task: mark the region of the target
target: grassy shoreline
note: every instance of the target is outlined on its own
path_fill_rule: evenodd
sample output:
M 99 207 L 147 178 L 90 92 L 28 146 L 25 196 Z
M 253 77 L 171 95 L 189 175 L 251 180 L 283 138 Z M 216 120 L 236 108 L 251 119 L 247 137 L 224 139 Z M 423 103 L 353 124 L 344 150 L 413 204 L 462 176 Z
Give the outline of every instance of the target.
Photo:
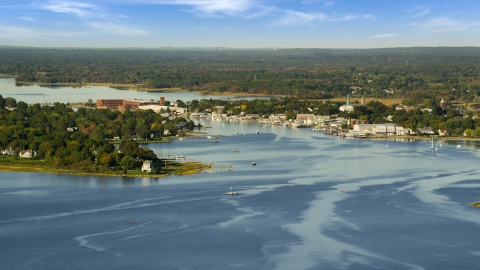
M 28 172 L 52 174 L 74 175 L 83 176 L 121 177 L 140 177 L 161 178 L 173 175 L 190 175 L 197 174 L 209 169 L 210 165 L 198 162 L 172 163 L 167 163 L 167 168 L 160 171 L 160 173 L 156 174 L 143 173 L 139 170 L 129 171 L 126 175 L 119 172 L 84 172 L 75 170 L 63 169 L 59 169 L 41 165 L 41 161 L 20 159 L 16 161 L 8 160 L 3 156 L 3 160 L 0 164 L 0 171 L 7 172 Z

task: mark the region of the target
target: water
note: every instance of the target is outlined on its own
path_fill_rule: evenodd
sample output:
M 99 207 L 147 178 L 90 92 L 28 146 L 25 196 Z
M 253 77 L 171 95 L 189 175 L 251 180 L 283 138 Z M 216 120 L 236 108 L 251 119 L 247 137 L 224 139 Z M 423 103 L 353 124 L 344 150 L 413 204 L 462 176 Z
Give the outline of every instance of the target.
M 477 237 L 480 224 L 480 210 L 468 205 L 480 200 L 479 158 L 477 142 L 444 142 L 437 152 L 430 149 L 431 141 L 397 141 L 371 140 L 342 139 L 305 129 L 291 129 L 281 126 L 260 125 L 255 123 L 225 123 L 195 120 L 213 128 L 207 129 L 208 134 L 226 134 L 216 143 L 175 142 L 148 146 L 158 154 L 182 155 L 195 160 L 233 166 L 233 172 L 159 178 L 96 177 L 31 173 L 0 173 L 0 269 L 311 269 L 477 269 L 480 262 L 480 248 Z M 67 88 L 52 89 L 35 86 L 12 88 L 13 79 L 5 86 L 6 79 L 0 79 L 0 93 L 29 103 L 42 102 L 45 95 L 47 102 L 81 100 L 101 98 L 104 90 L 120 98 L 131 98 L 146 95 L 143 99 L 150 99 L 151 93 L 93 88 L 83 90 Z M 223 195 L 232 188 L 241 194 L 237 196 Z M 163 94 L 169 99 L 189 99 Z
M 94 102 L 98 99 L 111 99 L 112 97 L 120 99 L 157 100 L 161 97 L 165 97 L 165 100 L 174 102 L 179 99 L 185 102 L 195 99 L 235 99 L 252 100 L 257 97 L 244 97 L 224 96 L 218 97 L 206 95 L 202 95 L 198 92 L 142 92 L 131 90 L 119 90 L 109 87 L 96 86 L 86 87 L 52 86 L 53 85 L 43 86 L 34 84 L 30 84 L 22 86 L 15 86 L 15 81 L 11 78 L 0 78 L 0 94 L 4 97 L 12 97 L 19 101 L 23 101 L 29 104 L 49 102 L 47 103 L 59 102 L 63 103 L 74 102 L 86 102 L 91 98 Z M 258 97 L 261 99 L 268 99 L 271 97 Z
M 184 155 L 188 158 L 233 165 L 234 171 L 214 174 L 203 173 L 190 176 L 171 176 L 163 179 L 54 175 L 31 173 L 0 173 L 0 260 L 4 269 L 297 269 L 476 269 L 480 261 L 480 249 L 477 236 L 480 223 L 480 210 L 468 204 L 480 200 L 479 153 L 468 154 L 470 146 L 456 149 L 458 142 L 446 144 L 436 152 L 431 150 L 429 141 L 403 142 L 390 140 L 388 149 L 384 141 L 343 139 L 308 130 L 252 124 L 235 124 L 203 121 L 205 125 L 211 125 L 210 134 L 225 134 L 218 144 L 179 142 L 149 146 L 158 154 Z M 222 195 L 231 188 L 241 193 L 237 196 Z

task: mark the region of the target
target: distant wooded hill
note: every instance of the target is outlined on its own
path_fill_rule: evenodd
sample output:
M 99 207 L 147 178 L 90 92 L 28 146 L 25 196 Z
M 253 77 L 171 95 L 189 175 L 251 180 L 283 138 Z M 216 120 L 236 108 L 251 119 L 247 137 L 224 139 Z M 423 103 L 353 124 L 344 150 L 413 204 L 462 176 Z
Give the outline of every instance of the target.
M 213 92 L 234 92 L 293 95 L 303 98 L 317 98 L 338 96 L 353 92 L 379 97 L 384 96 L 403 98 L 413 91 L 438 90 L 458 91 L 458 95 L 474 96 L 480 88 L 478 79 L 480 74 L 480 48 L 472 47 L 401 48 L 381 49 L 291 49 L 264 50 L 206 49 L 202 50 L 188 49 L 105 49 L 80 48 L 73 49 L 0 47 L 0 74 L 11 74 L 17 76 L 17 82 L 32 82 L 55 83 L 59 82 L 82 83 L 108 83 L 135 84 L 139 87 L 150 88 L 164 88 L 172 87 Z

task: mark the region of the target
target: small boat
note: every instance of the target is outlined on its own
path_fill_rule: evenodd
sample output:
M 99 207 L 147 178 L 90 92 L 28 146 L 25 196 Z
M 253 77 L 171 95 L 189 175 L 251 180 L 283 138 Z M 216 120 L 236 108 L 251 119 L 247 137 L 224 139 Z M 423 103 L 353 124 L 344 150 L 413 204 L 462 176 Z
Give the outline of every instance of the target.
M 255 166 L 256 164 L 256 162 L 252 162 L 252 166 Z
M 259 132 L 260 131 L 256 130 L 256 134 L 259 134 Z
M 432 151 L 434 148 L 433 137 L 432 135 L 431 147 Z
M 241 152 L 237 149 L 235 149 L 234 152 Z
M 233 193 L 232 188 L 230 188 L 230 191 L 224 194 L 227 195 L 239 195 L 239 192 L 234 192 Z

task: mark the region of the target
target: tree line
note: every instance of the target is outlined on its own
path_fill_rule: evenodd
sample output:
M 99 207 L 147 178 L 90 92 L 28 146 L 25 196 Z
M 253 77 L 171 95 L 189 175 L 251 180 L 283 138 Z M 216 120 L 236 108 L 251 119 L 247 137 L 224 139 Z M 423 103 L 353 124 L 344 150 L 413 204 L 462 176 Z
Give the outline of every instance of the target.
M 17 82 L 67 83 L 108 83 L 135 84 L 141 88 L 179 88 L 209 92 L 258 93 L 270 95 L 294 95 L 300 98 L 324 98 L 341 96 L 348 93 L 373 97 L 384 97 L 409 98 L 422 91 L 447 91 L 457 98 L 474 99 L 480 89 L 480 49 L 475 47 L 443 48 L 409 48 L 346 50 L 322 49 L 239 50 L 175 50 L 83 49 L 21 48 L 1 47 L 0 74 L 10 74 L 16 76 Z

